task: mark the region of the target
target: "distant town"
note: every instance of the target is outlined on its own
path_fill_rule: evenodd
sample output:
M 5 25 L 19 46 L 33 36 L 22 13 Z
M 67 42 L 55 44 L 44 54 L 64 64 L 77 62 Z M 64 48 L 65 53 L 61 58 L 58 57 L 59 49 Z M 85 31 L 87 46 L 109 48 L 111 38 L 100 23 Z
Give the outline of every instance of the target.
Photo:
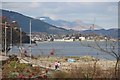
M 51 41 L 62 42 L 66 42 L 81 41 L 105 41 L 109 40 L 113 41 L 117 41 L 120 39 L 115 39 L 110 37 L 98 35 L 96 34 L 88 34 L 90 35 L 86 34 L 85 35 L 81 34 L 50 34 L 44 33 L 38 32 L 40 33 L 32 33 L 31 37 L 32 35 L 32 39 L 30 39 L 34 42 L 40 42 L 49 41 L 47 42 Z

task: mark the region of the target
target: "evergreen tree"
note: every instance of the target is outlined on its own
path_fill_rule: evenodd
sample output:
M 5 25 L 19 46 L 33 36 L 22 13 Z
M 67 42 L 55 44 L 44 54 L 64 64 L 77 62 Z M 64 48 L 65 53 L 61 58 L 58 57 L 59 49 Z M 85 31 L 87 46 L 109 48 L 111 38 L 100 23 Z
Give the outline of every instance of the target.
M 6 17 L 2 17 L 1 20 L 2 18 L 2 52 L 5 52 L 5 41 L 6 43 L 6 51 L 7 53 L 10 49 L 10 46 L 16 46 L 20 46 L 20 33 L 21 33 L 21 38 L 22 36 L 21 40 L 22 38 L 21 42 L 24 43 L 28 43 L 29 41 L 29 35 L 28 37 L 26 33 L 22 31 L 23 32 L 20 31 L 20 27 L 16 21 L 11 21 L 13 22 L 9 21 L 10 20 Z M 6 29 L 6 39 L 5 36 L 5 27 Z M 12 42 L 12 45 L 11 44 Z

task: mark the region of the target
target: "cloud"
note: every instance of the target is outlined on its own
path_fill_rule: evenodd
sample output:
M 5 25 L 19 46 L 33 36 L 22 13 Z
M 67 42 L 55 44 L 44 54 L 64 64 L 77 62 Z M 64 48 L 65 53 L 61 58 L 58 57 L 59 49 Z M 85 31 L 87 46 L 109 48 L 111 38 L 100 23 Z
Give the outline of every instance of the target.
M 56 0 L 58 1 L 54 0 L 5 0 L 2 2 L 118 2 L 120 0 Z
M 31 3 L 27 6 L 29 7 L 36 8 L 40 6 L 41 6 L 41 4 L 37 2 L 29 2 Z M 37 1 L 39 0 L 34 0 Z
M 16 11 L 20 13 L 34 17 L 38 17 L 45 16 L 51 17 L 53 19 L 61 19 L 69 21 L 73 21 L 77 19 L 79 19 L 85 22 L 93 23 L 93 18 L 96 17 L 97 19 L 97 21 L 96 21 L 98 25 L 102 26 L 106 25 L 105 27 L 109 27 L 107 25 L 117 26 L 115 25 L 117 25 L 117 21 L 118 7 L 117 2 L 37 2 L 39 0 L 35 0 L 36 2 L 3 2 L 3 9 L 6 9 Z

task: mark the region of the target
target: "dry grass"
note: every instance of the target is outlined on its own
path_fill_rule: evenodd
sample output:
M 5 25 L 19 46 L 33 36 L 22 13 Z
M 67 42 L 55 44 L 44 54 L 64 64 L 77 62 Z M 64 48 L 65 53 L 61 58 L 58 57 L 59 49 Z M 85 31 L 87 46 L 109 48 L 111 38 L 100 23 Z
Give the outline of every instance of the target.
M 63 71 L 59 72 L 59 71 L 55 73 L 54 74 L 54 78 L 90 78 L 94 79 L 99 78 L 115 78 L 114 72 L 114 68 L 109 68 L 106 70 L 104 70 L 99 66 L 97 64 L 96 67 L 94 67 L 95 65 L 84 65 L 79 67 L 75 66 L 71 66 L 72 68 L 66 72 L 67 71 Z
M 111 78 L 115 77 L 114 71 L 114 67 L 115 63 L 114 61 L 110 61 L 98 60 L 94 59 L 96 58 L 90 57 L 72 57 L 72 58 L 76 60 L 76 62 L 70 63 L 66 60 L 71 57 L 63 57 L 62 58 L 60 57 L 41 57 L 37 59 L 33 59 L 34 62 L 36 62 L 36 64 L 42 64 L 42 65 L 54 67 L 54 62 L 59 60 L 61 62 L 60 71 L 54 71 L 49 75 L 53 78 L 93 78 L 91 79 L 100 78 Z M 17 71 L 19 73 L 26 71 L 28 71 L 25 73 L 34 73 L 36 76 L 39 72 L 40 75 L 43 75 L 40 73 L 46 73 L 44 72 L 46 71 L 42 72 L 43 71 L 38 69 L 40 68 L 31 68 L 27 67 L 29 68 L 25 67 L 29 65 L 23 64 L 17 64 L 17 68 L 19 69 L 16 70 L 12 68 L 16 65 L 13 65 L 17 62 L 13 61 L 12 60 L 11 65 L 6 64 L 7 66 L 6 68 L 4 64 L 4 73 L 6 74 L 11 73 L 8 71 L 13 71 L 11 72 Z M 2 76 L 6 77 L 9 75 L 4 75 Z

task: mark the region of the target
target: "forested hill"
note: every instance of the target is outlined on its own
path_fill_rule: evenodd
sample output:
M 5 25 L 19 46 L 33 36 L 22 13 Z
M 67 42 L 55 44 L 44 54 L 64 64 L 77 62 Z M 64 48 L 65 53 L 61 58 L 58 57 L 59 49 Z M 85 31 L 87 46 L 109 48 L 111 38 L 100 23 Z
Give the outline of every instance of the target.
M 18 23 L 25 32 L 29 32 L 29 28 L 30 22 L 31 19 L 32 27 L 32 32 L 45 32 L 51 34 L 60 34 L 69 33 L 70 31 L 63 28 L 59 28 L 55 26 L 49 24 L 42 21 L 41 20 L 32 18 L 33 17 L 26 16 L 17 12 L 10 11 L 4 10 L 2 10 L 2 16 L 6 16 L 7 17 L 12 21 L 14 21 L 14 20 L 18 22 Z

